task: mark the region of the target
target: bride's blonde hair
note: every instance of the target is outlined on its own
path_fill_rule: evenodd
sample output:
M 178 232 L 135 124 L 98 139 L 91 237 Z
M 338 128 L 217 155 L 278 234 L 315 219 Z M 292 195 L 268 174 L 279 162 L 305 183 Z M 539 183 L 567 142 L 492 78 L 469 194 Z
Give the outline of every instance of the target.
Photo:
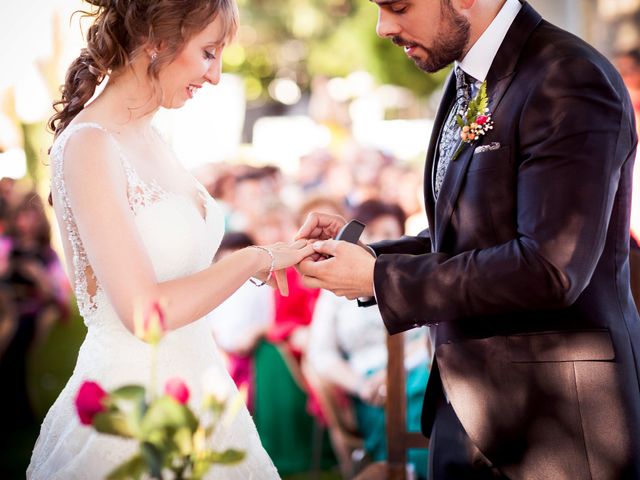
M 222 22 L 223 38 L 228 39 L 234 36 L 237 29 L 238 15 L 234 0 L 86 0 L 95 7 L 94 11 L 81 13 L 95 18 L 87 33 L 87 46 L 71 64 L 66 73 L 65 83 L 61 88 L 61 99 L 52 104 L 56 112 L 50 119 L 48 125 L 55 135 L 59 135 L 92 97 L 97 87 L 109 73 L 130 65 L 132 60 L 147 46 L 162 46 L 157 56 L 149 65 L 147 73 L 152 79 L 157 79 L 161 67 L 169 63 L 178 55 L 190 38 L 201 31 L 211 22 L 219 16 Z

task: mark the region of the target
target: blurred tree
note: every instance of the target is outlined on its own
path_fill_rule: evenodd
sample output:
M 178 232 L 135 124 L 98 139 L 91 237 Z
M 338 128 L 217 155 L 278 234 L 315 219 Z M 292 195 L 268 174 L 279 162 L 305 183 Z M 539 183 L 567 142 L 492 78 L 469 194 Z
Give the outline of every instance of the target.
M 344 76 L 356 70 L 368 71 L 381 83 L 389 83 L 405 86 L 421 97 L 429 94 L 441 84 L 446 73 L 428 75 L 418 70 L 402 51 L 388 40 L 378 38 L 375 32 L 377 6 L 365 0 L 239 0 L 241 23 L 237 41 L 225 51 L 224 60 L 226 71 L 239 73 L 244 76 L 248 101 L 266 98 L 269 86 L 275 78 L 293 79 L 303 90 L 307 90 L 314 75 Z

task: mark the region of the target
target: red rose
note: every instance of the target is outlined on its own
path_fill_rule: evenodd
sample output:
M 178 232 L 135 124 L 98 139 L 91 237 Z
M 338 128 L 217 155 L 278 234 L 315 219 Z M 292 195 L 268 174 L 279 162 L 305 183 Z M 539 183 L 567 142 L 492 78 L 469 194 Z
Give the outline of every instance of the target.
M 75 405 L 82 424 L 87 425 L 92 424 L 93 418 L 99 413 L 106 411 L 106 408 L 103 401 L 108 395 L 96 382 L 89 381 L 85 381 L 80 388 L 75 399 Z
M 476 119 L 476 123 L 479 125 L 484 125 L 488 120 L 488 116 L 484 115 L 479 115 Z
M 189 390 L 186 384 L 179 378 L 172 378 L 167 381 L 165 385 L 164 393 L 169 396 L 173 398 L 181 404 L 186 404 L 189 398 L 190 394 Z

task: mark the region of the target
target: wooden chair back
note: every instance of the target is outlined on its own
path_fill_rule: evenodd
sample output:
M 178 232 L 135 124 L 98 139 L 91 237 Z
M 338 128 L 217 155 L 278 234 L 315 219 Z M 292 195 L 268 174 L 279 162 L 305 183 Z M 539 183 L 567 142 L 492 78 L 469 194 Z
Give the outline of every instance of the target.
M 411 432 L 407 430 L 407 418 L 406 377 L 404 363 L 404 334 L 395 334 L 387 337 L 388 362 L 387 367 L 387 397 L 385 407 L 386 430 L 388 457 L 386 462 L 378 462 L 368 466 L 357 476 L 355 480 L 407 480 L 407 449 L 428 448 L 428 440 L 419 432 Z

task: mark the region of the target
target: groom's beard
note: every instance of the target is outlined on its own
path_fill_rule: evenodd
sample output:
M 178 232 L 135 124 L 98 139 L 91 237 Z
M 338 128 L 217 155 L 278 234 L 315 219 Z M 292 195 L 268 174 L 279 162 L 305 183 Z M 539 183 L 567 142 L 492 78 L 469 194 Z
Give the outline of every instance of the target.
M 444 4 L 439 25 L 439 30 L 440 34 L 436 36 L 433 46 L 429 48 L 421 44 L 404 40 L 401 36 L 394 36 L 392 39 L 393 43 L 399 46 L 418 47 L 426 53 L 426 58 L 411 57 L 415 64 L 422 70 L 428 73 L 434 73 L 444 68 L 457 60 L 461 60 L 470 37 L 470 22 L 463 16 L 456 12 L 450 4 Z

